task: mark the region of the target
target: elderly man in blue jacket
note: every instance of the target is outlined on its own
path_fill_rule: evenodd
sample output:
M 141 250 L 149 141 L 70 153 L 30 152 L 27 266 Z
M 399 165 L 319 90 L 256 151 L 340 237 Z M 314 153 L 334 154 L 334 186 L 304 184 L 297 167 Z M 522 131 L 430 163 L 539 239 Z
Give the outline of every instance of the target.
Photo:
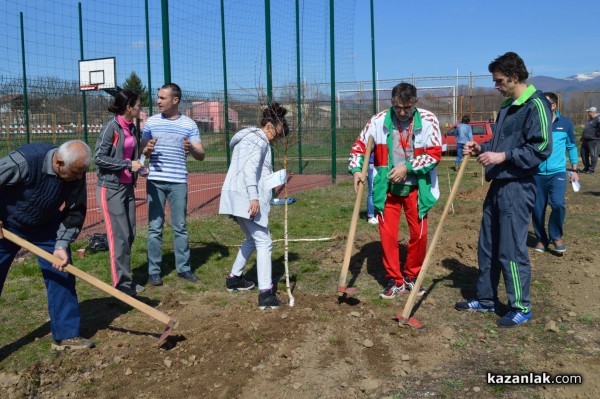
M 455 303 L 455 308 L 462 311 L 497 312 L 499 279 L 501 272 L 504 278 L 510 310 L 496 322 L 499 327 L 515 327 L 527 322 L 532 318 L 529 290 L 531 278 L 530 260 L 526 244 L 529 223 L 535 202 L 536 190 L 534 177 L 541 162 L 550 156 L 552 147 L 550 104 L 542 92 L 527 84 L 528 72 L 522 59 L 515 52 L 509 52 L 493 60 L 488 67 L 493 76 L 496 89 L 508 99 L 503 102 L 498 114 L 494 136 L 491 140 L 480 145 L 472 141 L 465 143 L 464 154 L 477 155 L 478 162 L 486 168 L 485 173 L 486 180 L 491 182 L 484 204 L 478 247 L 479 276 L 477 286 L 477 298 Z

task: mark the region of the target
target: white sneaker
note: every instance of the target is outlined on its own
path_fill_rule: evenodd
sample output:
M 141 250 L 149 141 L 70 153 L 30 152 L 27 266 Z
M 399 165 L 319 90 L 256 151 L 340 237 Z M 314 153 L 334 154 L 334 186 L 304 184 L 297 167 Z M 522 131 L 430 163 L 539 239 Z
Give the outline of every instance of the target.
M 377 217 L 371 217 L 368 219 L 368 223 L 374 225 L 375 225 L 379 224 L 378 219 Z

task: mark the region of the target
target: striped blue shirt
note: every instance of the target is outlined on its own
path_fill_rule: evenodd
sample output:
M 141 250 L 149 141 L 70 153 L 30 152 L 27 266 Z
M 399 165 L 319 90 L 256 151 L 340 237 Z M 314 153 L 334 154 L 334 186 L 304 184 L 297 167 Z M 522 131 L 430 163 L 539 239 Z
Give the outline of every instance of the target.
M 187 138 L 193 143 L 201 142 L 200 133 L 196 124 L 193 120 L 186 116 L 182 115 L 175 119 L 169 119 L 164 117 L 162 113 L 150 117 L 145 123 L 142 136 L 142 140 L 147 141 L 153 139 L 157 139 L 154 151 L 151 155 L 149 164 L 150 168 L 150 173 L 147 180 L 172 182 L 173 183 L 187 183 L 187 170 L 186 155 L 183 149 L 183 139 Z

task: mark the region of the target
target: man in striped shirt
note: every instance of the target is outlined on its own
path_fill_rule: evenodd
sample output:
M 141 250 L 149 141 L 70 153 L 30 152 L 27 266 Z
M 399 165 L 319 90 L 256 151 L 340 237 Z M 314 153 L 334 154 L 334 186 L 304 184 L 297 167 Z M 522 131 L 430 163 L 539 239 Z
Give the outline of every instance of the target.
M 160 113 L 149 118 L 145 123 L 142 136 L 142 151 L 150 160 L 150 172 L 147 183 L 149 228 L 148 226 L 147 248 L 149 283 L 155 286 L 162 285 L 161 273 L 162 251 L 162 238 L 165 215 L 165 205 L 168 200 L 174 239 L 174 252 L 178 276 L 192 282 L 197 281 L 197 277 L 191 272 L 189 242 L 186 221 L 187 199 L 187 155 L 191 155 L 195 160 L 203 161 L 205 154 L 198 127 L 193 120 L 179 112 L 178 108 L 182 94 L 180 87 L 173 83 L 163 85 L 158 93 L 157 103 Z

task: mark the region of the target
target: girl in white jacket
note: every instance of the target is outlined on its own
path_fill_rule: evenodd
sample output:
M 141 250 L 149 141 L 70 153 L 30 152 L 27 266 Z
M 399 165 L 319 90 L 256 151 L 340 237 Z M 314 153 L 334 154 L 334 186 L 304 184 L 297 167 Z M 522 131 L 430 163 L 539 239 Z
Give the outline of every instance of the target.
M 272 242 L 268 225 L 271 196 L 271 189 L 263 187 L 263 180 L 273 173 L 270 143 L 277 137 L 285 137 L 289 131 L 285 117 L 287 110 L 276 102 L 263 110 L 260 128 L 253 127 L 244 129 L 235 134 L 230 143 L 232 151 L 232 159 L 221 193 L 219 214 L 230 215 L 239 225 L 246 237 L 238 253 L 230 274 L 226 277 L 226 286 L 229 292 L 254 289 L 254 283 L 246 280 L 242 274 L 248 260 L 254 251 L 257 250 L 257 271 L 259 291 L 259 309 L 273 309 L 280 306 L 281 302 L 273 288 L 272 277 L 272 264 L 271 260 Z

